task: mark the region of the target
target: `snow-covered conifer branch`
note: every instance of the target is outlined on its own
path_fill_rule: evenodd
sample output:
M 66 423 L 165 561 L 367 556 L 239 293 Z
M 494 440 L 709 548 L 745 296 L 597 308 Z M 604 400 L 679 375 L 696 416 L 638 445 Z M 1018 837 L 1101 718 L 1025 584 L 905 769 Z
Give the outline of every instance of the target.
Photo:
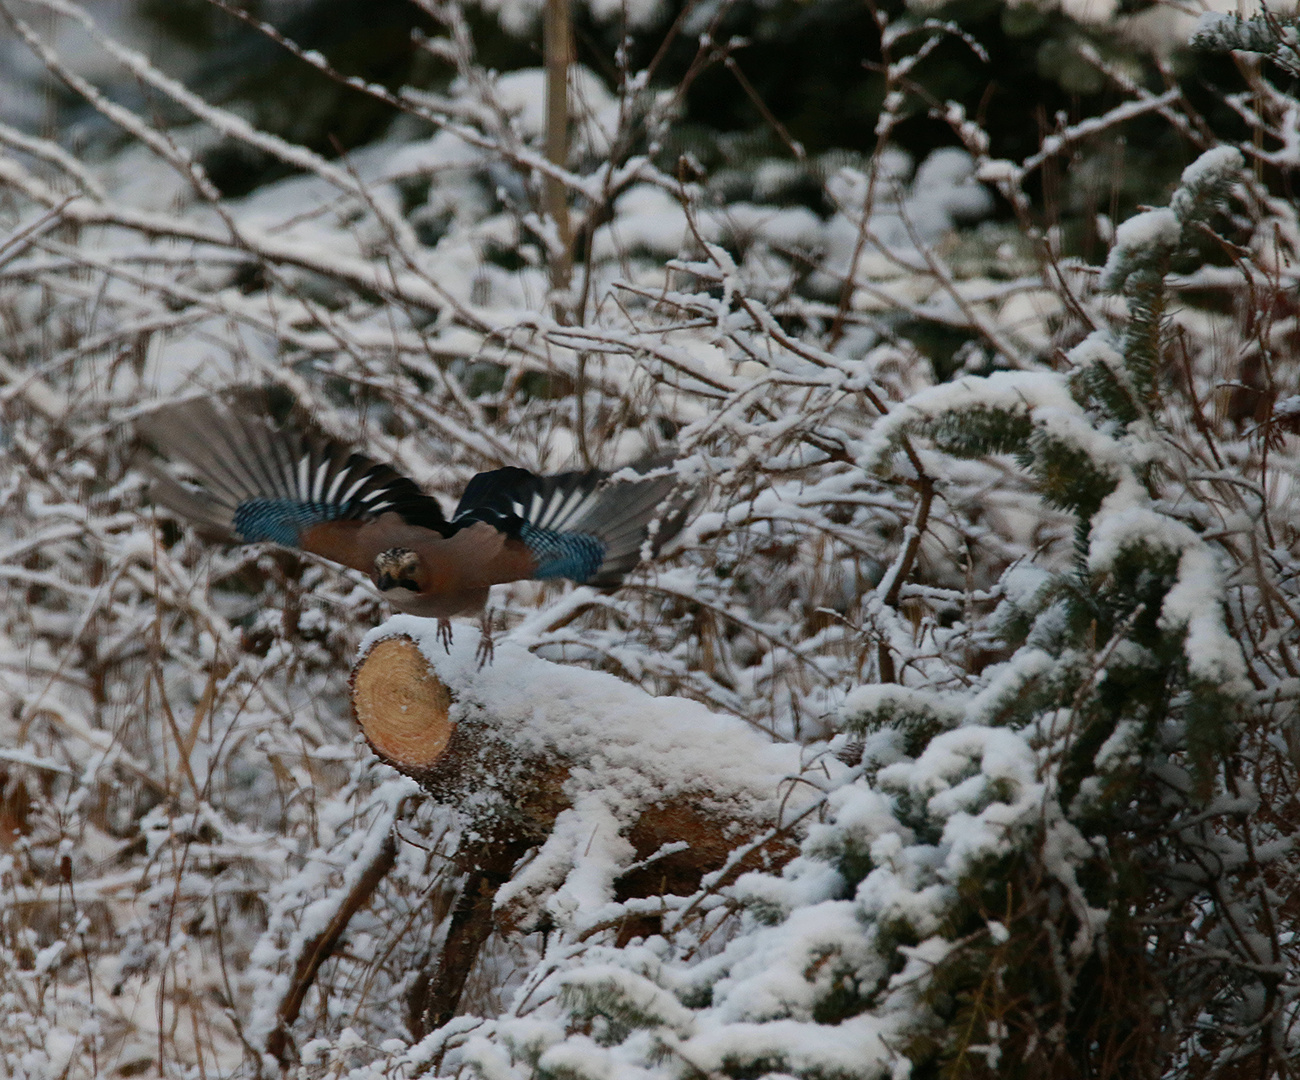
M 1213 12 L 1202 14 L 1191 37 L 1191 45 L 1195 48 L 1218 52 L 1239 51 L 1264 54 L 1292 75 L 1300 73 L 1300 56 L 1296 47 L 1300 43 L 1295 26 L 1290 20 L 1284 20 L 1266 8 L 1261 14 L 1249 17 Z

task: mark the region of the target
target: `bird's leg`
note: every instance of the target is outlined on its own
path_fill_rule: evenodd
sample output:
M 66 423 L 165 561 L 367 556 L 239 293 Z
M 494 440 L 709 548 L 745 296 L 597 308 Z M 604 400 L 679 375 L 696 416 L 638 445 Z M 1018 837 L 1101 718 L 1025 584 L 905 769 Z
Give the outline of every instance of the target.
M 438 619 L 437 636 L 438 640 L 444 647 L 445 651 L 449 654 L 452 641 L 452 625 L 449 619 Z
M 494 656 L 493 613 L 491 608 L 485 607 L 481 615 L 481 636 L 476 655 L 479 669 L 492 662 Z

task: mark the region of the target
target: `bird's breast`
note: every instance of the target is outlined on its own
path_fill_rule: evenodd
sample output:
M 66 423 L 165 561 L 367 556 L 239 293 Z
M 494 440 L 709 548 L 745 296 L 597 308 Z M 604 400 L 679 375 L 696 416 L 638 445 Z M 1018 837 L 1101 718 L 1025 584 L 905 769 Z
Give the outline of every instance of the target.
M 453 590 L 437 593 L 417 593 L 403 589 L 390 589 L 382 595 L 400 611 L 419 617 L 445 619 L 459 615 L 475 615 L 486 607 L 490 589 L 482 588 Z

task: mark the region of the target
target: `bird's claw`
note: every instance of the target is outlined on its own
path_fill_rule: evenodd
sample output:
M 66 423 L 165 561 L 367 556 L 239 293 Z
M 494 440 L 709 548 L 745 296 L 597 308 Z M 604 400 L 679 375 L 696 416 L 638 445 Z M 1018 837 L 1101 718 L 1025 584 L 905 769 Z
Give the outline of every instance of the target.
M 492 623 L 494 614 L 489 610 L 484 610 L 481 621 L 481 635 L 476 654 L 479 670 L 493 661 L 495 647 Z
M 452 631 L 452 625 L 450 621 L 445 619 L 438 620 L 437 639 L 443 646 L 446 652 L 449 654 L 453 636 Z

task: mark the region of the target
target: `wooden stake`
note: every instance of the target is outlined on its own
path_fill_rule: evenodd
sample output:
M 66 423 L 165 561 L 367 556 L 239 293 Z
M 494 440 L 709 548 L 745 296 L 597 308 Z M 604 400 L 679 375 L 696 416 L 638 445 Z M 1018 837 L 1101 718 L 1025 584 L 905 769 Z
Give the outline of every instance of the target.
M 567 168 L 569 151 L 568 72 L 573 61 L 571 0 L 547 0 L 544 17 L 543 45 L 546 74 L 546 117 L 545 148 L 547 159 L 554 164 Z M 552 289 L 557 292 L 567 290 L 571 281 L 573 240 L 565 186 L 556 178 L 547 175 L 544 186 L 544 207 L 546 215 L 554 222 L 562 250 L 553 254 L 550 263 Z

